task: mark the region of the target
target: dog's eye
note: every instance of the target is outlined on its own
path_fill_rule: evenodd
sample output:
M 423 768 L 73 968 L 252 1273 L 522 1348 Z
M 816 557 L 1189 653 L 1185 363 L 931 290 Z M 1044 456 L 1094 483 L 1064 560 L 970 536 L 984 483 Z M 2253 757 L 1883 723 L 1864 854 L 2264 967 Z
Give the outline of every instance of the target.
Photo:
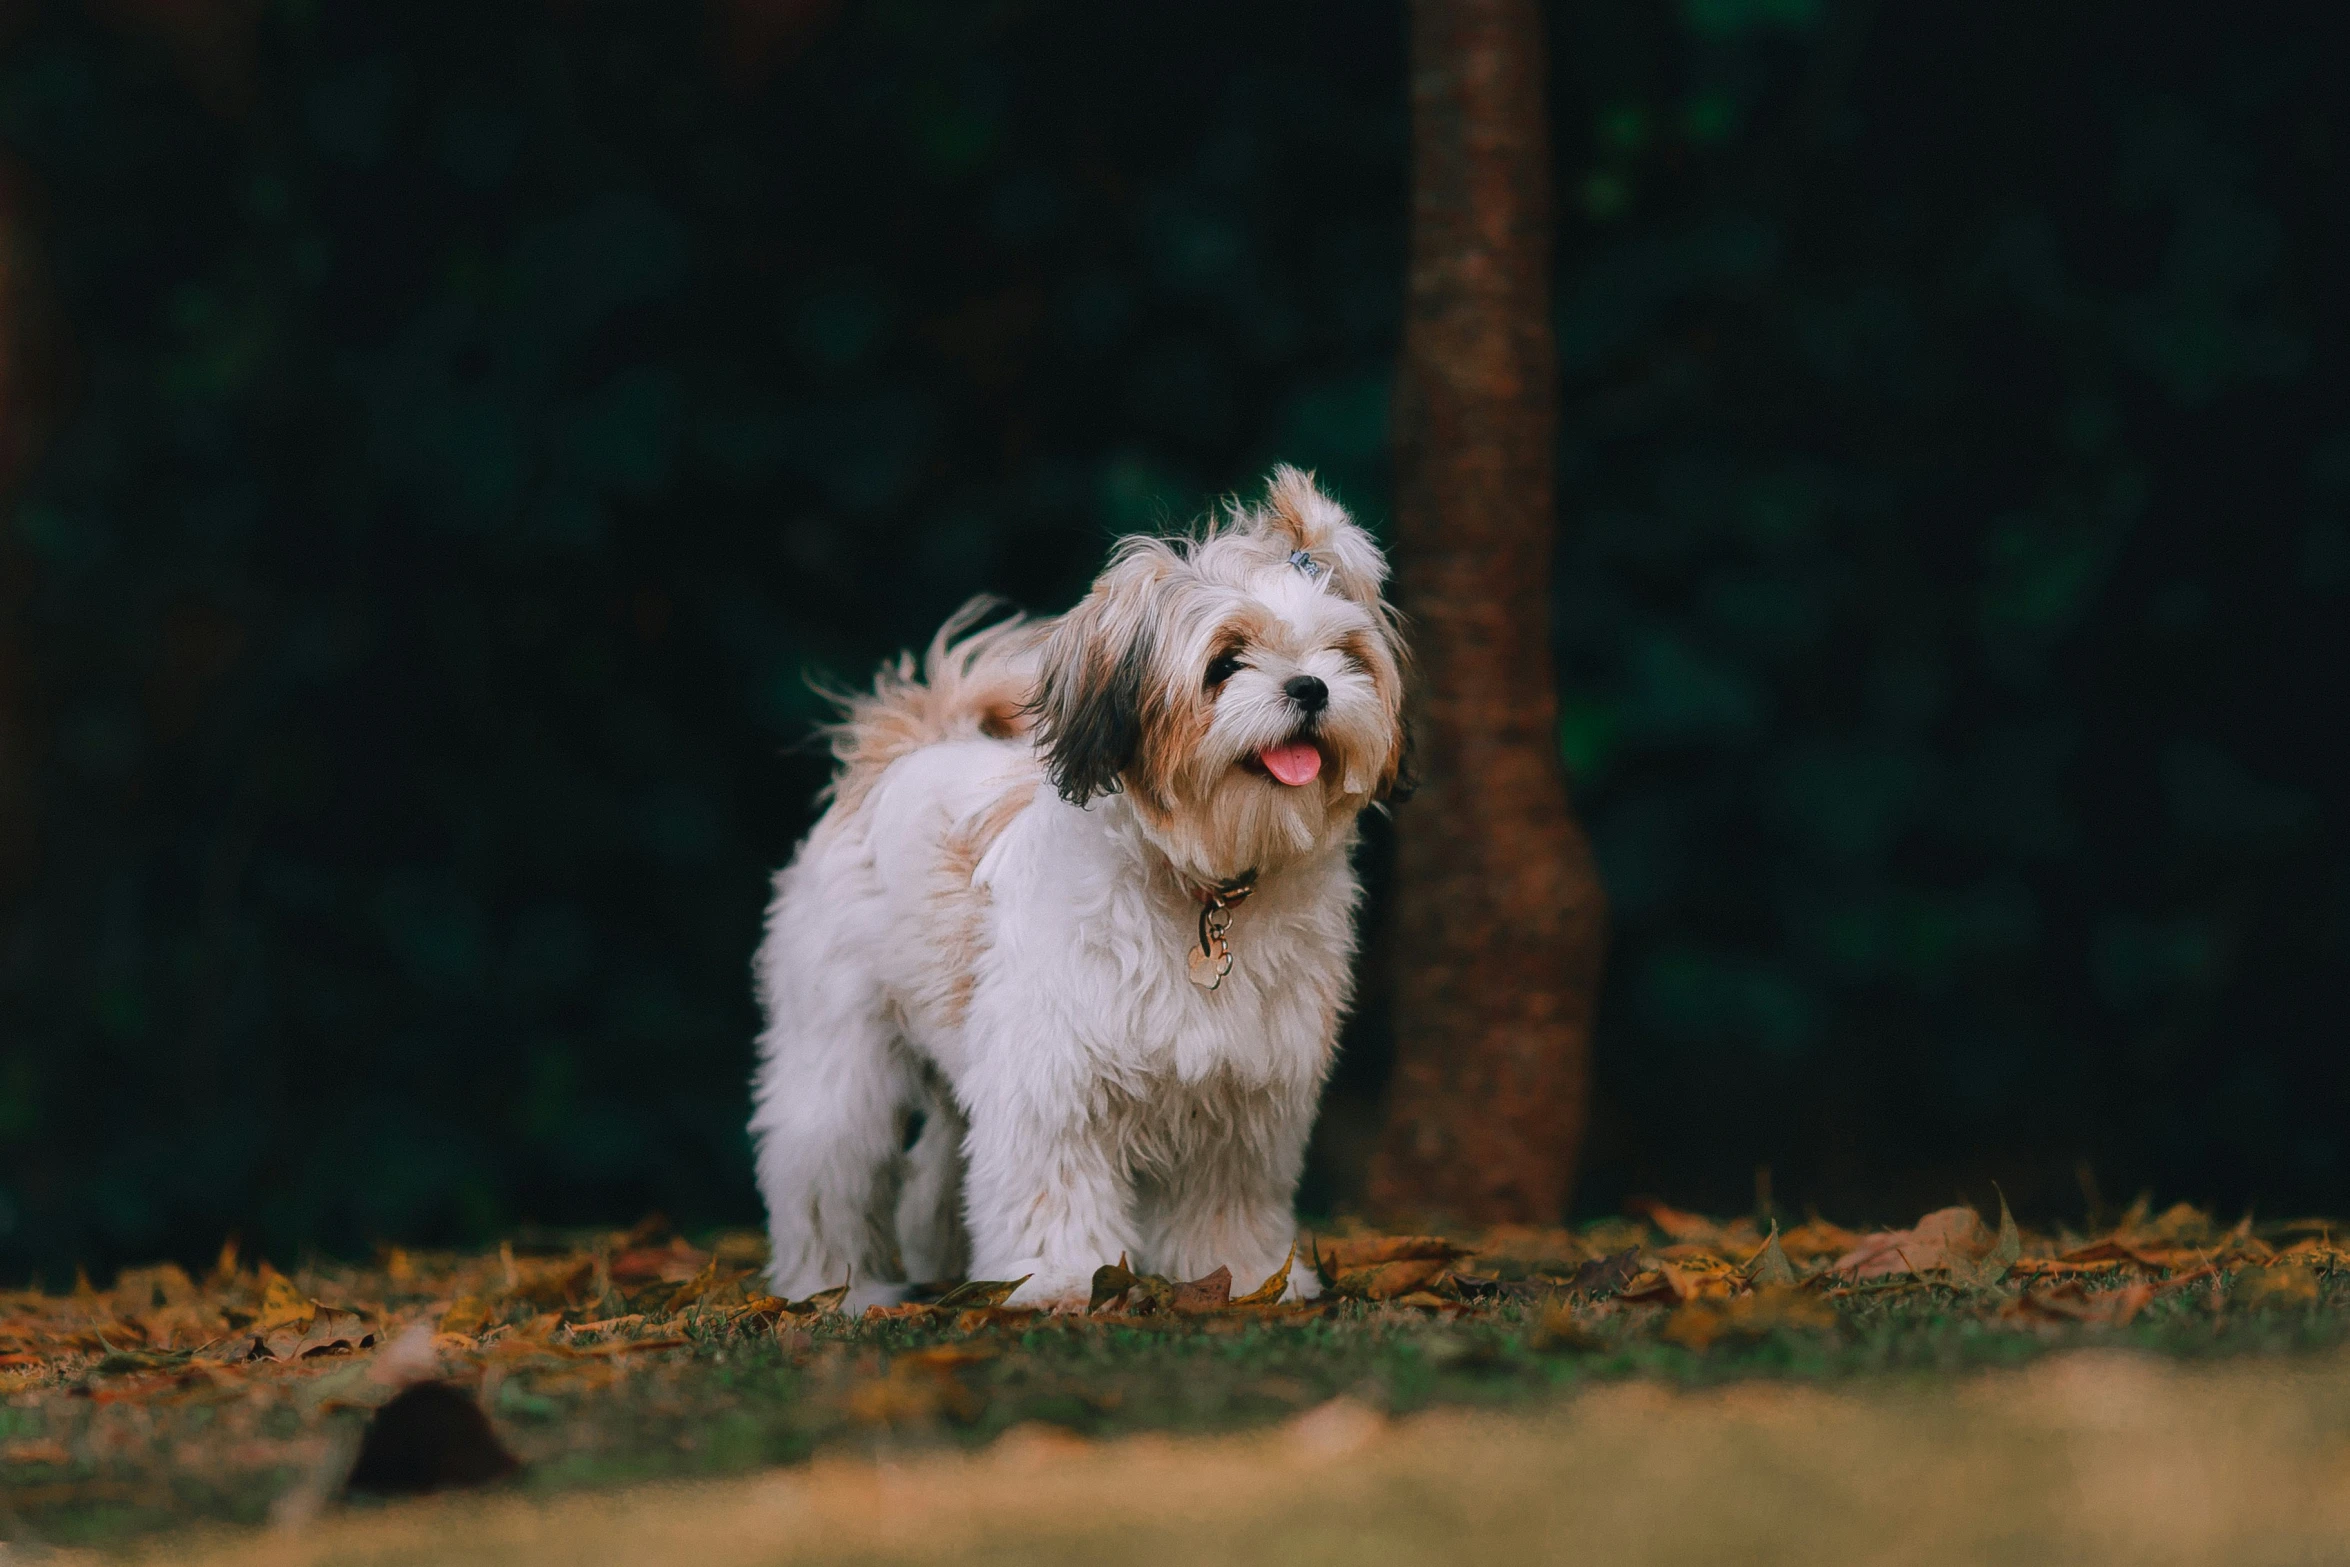
M 1219 655 L 1210 662 L 1205 672 L 1205 686 L 1210 689 L 1217 688 L 1244 666 L 1242 660 L 1236 655 L 1227 653 Z

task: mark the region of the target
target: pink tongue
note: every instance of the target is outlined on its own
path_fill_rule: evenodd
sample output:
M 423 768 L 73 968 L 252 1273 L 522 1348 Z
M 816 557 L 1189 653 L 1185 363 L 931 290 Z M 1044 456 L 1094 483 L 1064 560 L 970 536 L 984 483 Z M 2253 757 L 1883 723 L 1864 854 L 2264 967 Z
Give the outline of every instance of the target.
M 1259 759 L 1271 775 L 1284 785 L 1297 786 L 1310 782 L 1318 776 L 1321 768 L 1321 753 L 1311 743 L 1293 742 L 1267 748 L 1259 753 Z

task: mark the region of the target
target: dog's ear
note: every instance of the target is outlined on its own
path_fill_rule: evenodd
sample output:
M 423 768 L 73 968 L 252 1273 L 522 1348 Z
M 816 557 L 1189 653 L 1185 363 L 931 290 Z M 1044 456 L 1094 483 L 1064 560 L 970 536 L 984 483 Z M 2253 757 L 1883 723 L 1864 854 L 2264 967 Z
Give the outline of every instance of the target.
M 1141 750 L 1150 694 L 1150 669 L 1153 652 L 1150 594 L 1174 561 L 1171 552 L 1155 541 L 1135 540 L 1122 548 L 1087 597 L 1052 626 L 1041 656 L 1041 678 L 1032 704 L 1037 718 L 1037 740 L 1050 779 L 1065 799 L 1082 806 L 1097 796 L 1117 793 Z
M 1399 720 L 1396 745 L 1389 766 L 1373 798 L 1392 806 L 1408 803 L 1417 791 L 1419 782 L 1415 766 L 1415 750 L 1414 727 L 1407 718 Z
M 1262 503 L 1245 513 L 1250 530 L 1266 537 L 1305 569 L 1327 574 L 1332 585 L 1342 595 L 1366 606 L 1380 605 L 1388 571 L 1383 551 L 1337 501 L 1322 491 L 1311 474 L 1285 463 L 1272 469 Z

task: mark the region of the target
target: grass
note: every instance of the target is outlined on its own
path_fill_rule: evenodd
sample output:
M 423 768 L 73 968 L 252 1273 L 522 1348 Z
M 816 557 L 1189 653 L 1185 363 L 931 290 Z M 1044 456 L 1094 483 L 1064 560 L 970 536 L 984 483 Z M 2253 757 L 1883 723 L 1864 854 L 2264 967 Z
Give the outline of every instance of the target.
M 2350 1340 L 2350 1270 L 2326 1243 L 2287 1253 L 2237 1231 L 2241 1256 L 2227 1266 L 2104 1259 L 2077 1263 L 2061 1300 L 2014 1269 L 1970 1265 L 1854 1282 L 1808 1259 L 1804 1284 L 1753 1287 L 1734 1263 L 1745 1241 L 1645 1239 L 1649 1267 L 1613 1290 L 1564 1291 L 1572 1266 L 1628 1239 L 1621 1226 L 1595 1235 L 1543 1237 L 1534 1263 L 1488 1248 L 1392 1300 L 1341 1299 L 1318 1308 L 1053 1317 L 983 1308 L 852 1319 L 763 1299 L 727 1265 L 753 1243 L 669 1244 L 670 1277 L 631 1282 L 640 1250 L 618 1235 L 548 1260 L 512 1256 L 390 1260 L 372 1270 L 317 1269 L 291 1278 L 229 1267 L 172 1306 L 176 1285 L 135 1276 L 110 1293 L 17 1301 L 17 1343 L 48 1331 L 46 1356 L 18 1350 L 0 1420 L 0 1524 L 12 1541 L 121 1550 L 191 1523 L 251 1527 L 385 1504 L 334 1499 L 371 1411 L 389 1392 L 373 1371 L 395 1330 L 429 1336 L 437 1371 L 469 1386 L 525 1469 L 501 1494 L 542 1500 L 653 1481 L 714 1480 L 830 1456 L 936 1462 L 1039 1429 L 1098 1444 L 1152 1432 L 1197 1437 L 1264 1431 L 1340 1398 L 1389 1419 L 1436 1411 L 1554 1420 L 1612 1384 L 1698 1391 L 1758 1382 L 1877 1397 L 2088 1346 L 2142 1351 L 2172 1362 L 2314 1355 Z M 236 1325 L 195 1351 L 171 1346 L 176 1310 Z M 346 1316 L 380 1335 L 369 1345 L 331 1338 Z

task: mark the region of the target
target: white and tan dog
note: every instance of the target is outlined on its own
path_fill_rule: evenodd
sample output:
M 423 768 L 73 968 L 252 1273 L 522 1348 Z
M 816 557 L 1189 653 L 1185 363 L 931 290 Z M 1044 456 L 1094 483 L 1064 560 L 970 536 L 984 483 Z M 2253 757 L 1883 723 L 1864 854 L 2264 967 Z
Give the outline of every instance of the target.
M 1139 1269 L 1190 1279 L 1225 1265 L 1243 1291 L 1277 1271 L 1294 1242 L 1293 1192 L 1349 989 L 1358 883 L 1348 859 L 1361 810 L 1396 789 L 1402 764 L 1400 648 L 1380 550 L 1305 474 L 1277 468 L 1260 505 L 1233 508 L 1193 537 L 1124 539 L 1084 601 L 1058 620 L 977 625 L 984 600 L 948 621 L 919 665 L 904 655 L 832 730 L 838 767 L 828 810 L 778 880 L 755 970 L 766 1019 L 751 1125 L 773 1242 L 772 1287 L 793 1298 L 848 1281 L 858 1303 L 896 1298 L 907 1280 L 1028 1278 L 1014 1303 L 1083 1305 L 1095 1267 L 1126 1254 Z

